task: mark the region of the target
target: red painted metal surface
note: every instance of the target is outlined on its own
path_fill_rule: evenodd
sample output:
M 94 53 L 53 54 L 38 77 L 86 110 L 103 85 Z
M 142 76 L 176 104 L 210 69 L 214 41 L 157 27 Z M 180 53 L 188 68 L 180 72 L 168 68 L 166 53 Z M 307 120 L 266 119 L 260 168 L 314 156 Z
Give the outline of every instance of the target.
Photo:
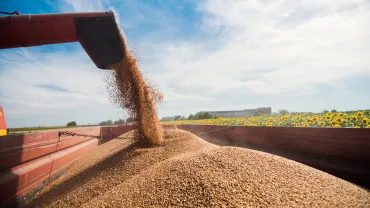
M 51 140 L 57 138 L 58 136 L 58 132 L 45 132 L 43 133 L 24 134 L 16 135 L 9 135 L 0 137 L 0 149 L 10 148 L 15 147 L 21 146 L 25 146 L 31 143 L 43 142 L 47 140 Z
M 370 131 L 367 129 L 340 129 L 336 132 L 329 128 L 324 129 L 306 128 L 301 129 L 297 128 L 290 128 L 284 129 L 280 128 L 248 129 L 244 127 L 237 127 L 234 129 L 228 129 L 223 132 L 226 136 L 230 135 L 235 136 L 230 138 L 231 139 L 237 140 L 241 139 L 243 141 L 263 145 L 270 145 L 271 147 L 314 154 L 328 155 L 352 159 L 370 159 L 369 151 L 370 147 L 369 139 L 370 137 Z M 209 135 L 215 136 L 216 132 Z
M 116 137 L 121 135 L 127 132 L 135 129 L 136 127 L 133 125 L 126 125 L 124 126 L 110 127 L 111 129 L 111 135 L 112 137 Z
M 58 150 L 64 149 L 73 145 L 89 140 L 93 139 L 89 137 L 65 136 L 64 136 L 64 135 L 60 137 L 60 141 L 58 142 L 57 149 Z M 85 134 L 95 136 L 101 136 L 101 127 L 90 127 L 88 128 L 84 128 L 72 129 L 66 131 L 77 133 L 80 134 Z
M 91 139 L 91 140 L 84 142 L 66 149 L 61 151 L 59 151 L 50 155 L 50 157 L 53 161 L 53 165 L 50 172 L 52 174 L 64 168 L 76 159 L 83 155 L 86 151 L 90 150 L 94 147 L 98 146 L 100 140 L 96 139 Z
M 53 152 L 57 151 L 57 144 L 59 140 L 57 132 L 46 132 L 44 133 L 38 133 L 23 135 L 9 135 L 0 137 L 0 161 L 2 161 L 0 164 L 0 169 L 3 169 L 16 166 L 23 163 Z
M 39 157 L 56 151 L 57 143 L 53 143 L 55 144 L 50 144 L 48 145 L 35 147 L 31 149 L 27 150 L 21 150 L 20 148 L 19 152 L 18 152 L 11 154 L 3 155 L 0 157 L 2 162 L 0 166 L 2 169 L 14 166 L 15 165 L 21 164 L 23 163 Z
M 6 206 L 17 199 L 21 198 L 34 190 L 41 185 L 47 185 L 54 177 L 67 169 L 72 162 L 90 150 L 101 144 L 129 131 L 135 128 L 133 126 L 120 126 L 116 127 L 96 127 L 86 128 L 68 129 L 68 131 L 83 134 L 98 136 L 103 137 L 100 141 L 96 138 L 82 137 L 76 136 L 74 137 L 62 135 L 59 139 L 58 132 L 49 132 L 21 135 L 6 136 L 0 137 L 0 199 L 0 207 Z
M 99 12 L 77 13 L 48 14 L 28 15 L 22 15 L 6 16 L 0 17 L 0 26 L 1 30 L 0 35 L 0 49 L 9 48 L 20 47 L 37 46 L 41 45 L 74 42 L 78 41 L 75 28 L 74 18 L 79 17 L 87 17 L 114 16 L 113 12 Z
M 169 130 L 176 129 L 176 126 L 174 125 L 164 125 L 162 126 L 163 130 Z
M 58 151 L 83 142 L 93 138 L 87 137 L 82 137 L 64 136 L 58 137 L 58 132 L 45 132 L 43 133 L 38 133 L 22 135 L 10 135 L 1 137 L 0 142 L 0 161 L 4 161 L 0 163 L 0 169 L 3 169 L 15 166 L 39 157 L 45 155 Z M 100 127 L 89 127 L 91 128 L 72 129 L 68 131 L 80 134 L 86 134 L 96 136 L 100 136 Z
M 363 159 L 370 160 L 370 129 L 339 128 L 304 128 L 265 127 L 250 127 L 238 126 L 230 127 L 211 125 L 177 125 L 178 128 L 200 135 L 203 137 L 210 137 L 231 143 L 246 143 L 265 146 L 266 147 L 278 148 L 303 152 L 326 155 L 331 155 L 353 159 Z
M 5 205 L 12 200 L 13 200 L 18 196 L 28 191 L 34 187 L 39 183 L 44 180 L 48 178 L 52 164 L 52 160 L 48 156 L 44 156 L 44 157 L 34 160 L 13 168 L 7 171 L 3 171 L 0 176 L 0 187 L 2 191 L 0 193 L 0 207 Z

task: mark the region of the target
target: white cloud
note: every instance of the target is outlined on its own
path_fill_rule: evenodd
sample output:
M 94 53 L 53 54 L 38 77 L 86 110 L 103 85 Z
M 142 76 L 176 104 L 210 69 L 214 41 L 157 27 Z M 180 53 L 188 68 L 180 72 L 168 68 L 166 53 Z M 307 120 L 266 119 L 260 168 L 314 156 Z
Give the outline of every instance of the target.
M 336 85 L 346 78 L 366 75 L 370 74 L 370 60 L 367 56 L 370 52 L 370 26 L 370 3 L 366 1 L 261 1 L 242 1 L 212 0 L 200 5 L 200 10 L 205 13 L 204 26 L 209 31 L 217 31 L 221 28 L 227 28 L 227 33 L 213 34 L 218 37 L 210 44 L 219 44 L 219 39 L 226 39 L 227 43 L 212 51 L 207 50 L 208 45 L 200 42 L 186 41 L 178 45 L 166 44 L 160 47 L 162 56 L 161 60 L 169 71 L 156 77 L 163 83 L 167 80 L 176 83 L 178 88 L 195 89 L 218 92 L 239 89 L 268 94 L 277 94 L 307 90 L 318 84 Z
M 12 58 L 3 58 L 8 60 L 8 63 L 3 65 L 4 70 L 3 76 L 14 76 L 22 84 L 32 85 L 41 84 L 49 84 L 57 86 L 73 92 L 77 91 L 87 93 L 91 90 L 92 91 L 101 90 L 101 83 L 96 81 L 100 78 L 103 71 L 96 68 L 94 64 L 90 61 L 88 56 L 82 52 L 74 52 L 70 53 L 66 52 L 38 52 L 34 51 L 30 54 L 27 49 L 22 49 L 28 56 L 17 55 L 10 53 L 6 54 Z M 18 85 L 15 81 L 4 79 L 2 83 L 9 82 L 6 84 Z M 82 79 L 91 81 L 83 84 L 75 80 L 80 80 Z
M 56 51 L 54 52 L 38 52 L 35 50 L 29 53 L 29 49 L 20 49 L 18 54 L 9 52 L 3 55 L 5 62 L 3 62 L 0 80 L 1 85 L 0 89 L 0 93 L 3 98 L 0 103 L 6 108 L 6 114 L 15 117 L 26 117 L 33 118 L 36 123 L 39 117 L 49 114 L 58 114 L 63 111 L 66 115 L 70 112 L 83 109 L 87 110 L 92 108 L 97 115 L 89 116 L 85 118 L 76 118 L 81 122 L 86 123 L 90 122 L 89 118 L 95 121 L 106 116 L 99 113 L 103 109 L 107 109 L 113 110 L 107 99 L 108 97 L 102 78 L 106 72 L 96 68 L 91 62 L 86 54 L 82 53 L 65 53 Z M 51 123 L 60 124 L 65 122 L 65 120 L 59 121 L 55 118 Z
M 104 4 L 107 2 L 103 0 L 92 0 L 94 1 L 86 0 L 65 0 L 62 5 L 64 10 L 71 10 L 71 7 L 74 12 L 93 12 L 104 11 L 105 7 Z

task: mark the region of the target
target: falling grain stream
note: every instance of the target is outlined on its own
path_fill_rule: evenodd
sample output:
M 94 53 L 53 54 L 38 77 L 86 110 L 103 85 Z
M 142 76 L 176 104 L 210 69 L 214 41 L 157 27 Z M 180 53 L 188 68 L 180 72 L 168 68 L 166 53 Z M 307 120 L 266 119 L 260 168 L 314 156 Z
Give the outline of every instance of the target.
M 110 83 L 114 84 L 108 88 L 112 101 L 120 107 L 128 111 L 130 116 L 135 118 L 135 122 L 138 129 L 138 137 L 143 144 L 152 145 L 160 145 L 163 141 L 163 130 L 158 117 L 155 104 L 163 99 L 163 95 L 157 90 L 146 82 L 138 66 L 137 59 L 130 53 L 122 36 L 121 37 L 122 41 L 124 44 L 124 48 L 125 54 L 123 59 L 119 63 L 110 65 L 109 68 L 113 70 L 112 76 L 108 77 Z

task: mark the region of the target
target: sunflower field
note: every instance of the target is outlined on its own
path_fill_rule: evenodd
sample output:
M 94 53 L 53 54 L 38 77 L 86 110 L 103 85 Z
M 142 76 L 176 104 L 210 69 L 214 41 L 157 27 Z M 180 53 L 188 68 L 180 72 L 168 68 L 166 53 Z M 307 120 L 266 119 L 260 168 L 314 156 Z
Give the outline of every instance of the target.
M 282 115 L 282 114 L 271 116 L 258 116 L 247 118 L 218 118 L 214 119 L 192 120 L 164 121 L 163 120 L 162 124 L 176 125 L 185 124 L 212 125 L 237 126 L 255 126 L 278 127 L 323 127 L 346 128 L 370 128 L 370 111 L 357 111 L 359 112 L 347 113 L 343 112 L 312 114 L 314 113 L 300 113 L 288 114 Z

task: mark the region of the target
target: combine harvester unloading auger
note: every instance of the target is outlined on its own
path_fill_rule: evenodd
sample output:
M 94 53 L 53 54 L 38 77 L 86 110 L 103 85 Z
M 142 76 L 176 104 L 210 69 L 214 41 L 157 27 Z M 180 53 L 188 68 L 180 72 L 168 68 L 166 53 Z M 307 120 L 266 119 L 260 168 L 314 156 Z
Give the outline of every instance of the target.
M 138 128 L 138 138 L 146 145 L 157 145 L 163 143 L 163 131 L 159 121 L 155 106 L 156 102 L 160 101 L 164 98 L 159 92 L 151 87 L 145 80 L 137 65 L 137 59 L 129 53 L 126 45 L 115 19 L 114 13 L 111 11 L 107 12 L 70 13 L 56 14 L 20 15 L 16 11 L 15 15 L 0 17 L 0 49 L 37 46 L 43 45 L 74 42 L 79 42 L 96 66 L 101 69 L 112 69 L 113 71 L 110 82 L 110 95 L 118 106 L 128 111 L 131 117 L 135 117 Z
M 115 64 L 122 60 L 124 53 L 124 44 L 120 37 L 120 33 L 117 26 L 113 11 L 107 12 L 68 13 L 57 14 L 19 15 L 4 16 L 0 17 L 0 49 L 37 46 L 43 45 L 64 43 L 75 42 L 79 42 L 96 66 L 101 69 L 108 69 L 109 64 Z

